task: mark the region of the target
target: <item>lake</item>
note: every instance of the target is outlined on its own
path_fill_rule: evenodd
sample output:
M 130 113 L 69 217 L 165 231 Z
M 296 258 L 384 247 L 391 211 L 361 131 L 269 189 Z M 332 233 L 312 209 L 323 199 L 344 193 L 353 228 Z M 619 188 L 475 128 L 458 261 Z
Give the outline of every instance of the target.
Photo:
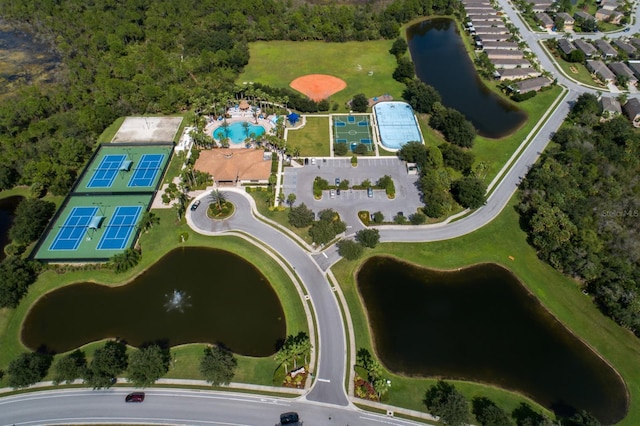
M 365 262 L 357 276 L 358 287 L 364 301 L 373 332 L 376 351 L 383 364 L 392 371 L 405 375 L 459 379 L 490 384 L 525 394 L 541 404 L 561 414 L 585 408 L 605 424 L 615 423 L 625 416 L 628 408 L 625 384 L 613 369 L 549 313 L 524 287 L 512 273 L 496 264 L 483 264 L 452 272 L 436 271 L 418 267 L 386 257 L 373 257 Z
M 479 78 L 472 62 L 469 57 L 454 20 L 443 18 L 436 18 L 422 21 L 408 28 L 407 33 L 409 49 L 415 66 L 417 78 L 434 87 L 441 95 L 443 104 L 459 111 L 471 121 L 480 135 L 490 138 L 499 138 L 509 135 L 523 125 L 527 118 L 525 113 L 501 98 L 486 87 Z
M 252 356 L 268 356 L 276 353 L 276 344 L 286 337 L 286 320 L 281 304 L 270 284 L 257 268 L 237 255 L 221 250 L 191 247 L 175 249 L 162 258 L 147 271 L 128 284 L 118 287 L 109 287 L 91 283 L 83 283 L 66 286 L 45 295 L 33 305 L 24 322 L 22 330 L 22 342 L 32 350 L 44 347 L 58 353 L 65 352 L 94 341 L 117 337 L 136 347 L 149 342 L 162 342 L 170 346 L 192 343 L 221 343 L 237 354 Z

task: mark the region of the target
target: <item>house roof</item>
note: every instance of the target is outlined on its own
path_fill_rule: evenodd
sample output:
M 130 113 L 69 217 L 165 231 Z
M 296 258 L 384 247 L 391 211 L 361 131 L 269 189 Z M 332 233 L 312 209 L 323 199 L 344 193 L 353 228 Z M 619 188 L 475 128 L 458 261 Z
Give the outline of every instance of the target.
M 520 79 L 528 77 L 535 77 L 540 75 L 540 72 L 539 72 L 533 68 L 514 68 L 512 69 L 500 69 L 499 73 L 502 79 Z
M 610 97 L 602 96 L 600 100 L 601 107 L 603 112 L 605 111 L 617 113 L 621 113 L 621 106 L 619 102 L 616 98 L 612 97 Z
M 622 62 L 614 62 L 609 64 L 609 68 L 613 71 L 616 76 L 620 75 L 624 76 L 629 77 L 629 79 L 633 81 L 637 81 L 637 79 L 634 74 L 632 70 L 625 64 Z
M 628 54 L 635 54 L 637 49 L 636 48 L 636 47 L 624 41 L 619 39 L 615 39 L 613 42 L 615 45 Z
M 598 50 L 600 50 L 604 55 L 609 56 L 617 56 L 617 52 L 607 41 L 600 39 L 594 40 L 594 44 Z
M 484 28 L 480 28 L 476 29 L 476 33 L 479 35 L 506 34 L 507 34 L 508 30 L 504 27 L 482 27 Z
M 574 45 L 579 49 L 585 53 L 585 55 L 590 56 L 594 54 L 597 50 L 594 46 L 587 42 L 581 39 L 578 39 L 574 41 Z
M 468 13 L 468 18 L 474 22 L 487 21 L 493 22 L 500 21 L 501 21 L 501 17 L 499 17 L 495 11 L 494 9 L 492 13 L 477 14 L 479 13 Z
M 636 98 L 633 98 L 627 101 L 627 102 L 622 108 L 626 116 L 633 120 L 639 115 L 640 115 L 640 100 Z
M 500 41 L 486 41 L 488 42 L 483 42 L 483 45 L 485 49 L 490 49 L 511 50 L 517 50 L 519 49 L 518 44 L 514 42 Z
M 543 25 L 547 26 L 551 26 L 555 25 L 553 20 L 550 16 L 545 13 L 536 13 L 535 16 Z
M 529 61 L 525 59 L 491 59 L 491 62 L 498 68 L 500 68 L 502 64 L 503 65 L 512 65 L 524 67 L 531 67 L 531 65 Z
M 633 37 L 629 39 L 629 42 L 636 47 L 640 47 L 640 39 L 638 38 Z
M 593 71 L 596 74 L 600 75 L 603 79 L 608 80 L 614 80 L 615 76 L 613 72 L 608 68 L 606 66 L 603 61 L 595 60 L 587 60 L 587 67 Z
M 565 12 L 561 12 L 556 14 L 556 16 L 563 19 L 565 24 L 573 24 L 575 23 L 575 19 L 572 16 Z
M 587 20 L 595 20 L 595 18 L 591 15 L 585 12 L 581 11 L 574 13 L 574 18 L 579 18 L 577 17 Z
M 496 49 L 485 49 L 484 51 L 489 58 L 510 58 L 519 59 L 524 57 L 523 52 L 518 50 Z
M 568 55 L 569 54 L 573 51 L 577 49 L 576 48 L 572 43 L 565 39 L 561 39 L 559 40 L 558 41 L 558 46 L 562 52 Z
M 195 163 L 194 168 L 212 175 L 216 181 L 237 181 L 268 180 L 271 173 L 271 159 L 265 159 L 265 151 L 258 149 L 243 149 L 221 148 L 201 151 L 199 157 Z
M 530 79 L 524 80 L 515 84 L 515 85 L 520 93 L 525 93 L 536 90 L 536 91 L 542 88 L 551 85 L 552 81 L 545 77 L 538 77 Z
M 629 67 L 637 78 L 640 78 L 640 62 L 634 61 L 629 61 L 628 65 Z

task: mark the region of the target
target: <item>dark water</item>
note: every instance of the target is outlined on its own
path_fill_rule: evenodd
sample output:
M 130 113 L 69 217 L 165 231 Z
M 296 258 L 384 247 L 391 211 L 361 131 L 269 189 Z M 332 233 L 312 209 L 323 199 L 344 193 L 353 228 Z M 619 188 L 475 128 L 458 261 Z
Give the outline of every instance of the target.
M 135 346 L 152 341 L 163 341 L 172 346 L 188 343 L 222 343 L 235 353 L 253 356 L 266 356 L 274 354 L 277 341 L 285 338 L 286 322 L 280 302 L 268 281 L 255 267 L 240 257 L 225 251 L 205 248 L 181 248 L 170 252 L 148 271 L 129 284 L 115 288 L 86 283 L 67 286 L 46 295 L 33 306 L 23 324 L 22 341 L 32 350 L 44 345 L 58 353 L 73 349 L 86 343 L 109 337 L 118 337 Z M 181 305 L 176 309 L 170 305 L 175 289 L 184 295 Z
M 372 327 L 377 352 L 381 360 L 390 370 L 408 375 L 437 376 L 487 383 L 526 394 L 541 404 L 560 413 L 567 413 L 573 409 L 586 409 L 608 425 L 625 417 L 628 407 L 625 385 L 615 371 L 548 313 L 532 295 L 527 292 L 514 275 L 497 265 L 489 264 L 471 267 L 458 272 L 439 272 L 413 266 L 387 258 L 375 257 L 366 262 L 357 276 L 358 287 L 363 297 Z
M 408 28 L 407 35 L 409 48 L 418 78 L 422 81 L 432 86 L 441 94 L 443 104 L 458 110 L 470 120 L 478 131 L 480 135 L 491 138 L 503 137 L 513 132 L 526 121 L 526 114 L 500 98 L 483 85 L 467 53 L 454 21 L 446 18 L 424 20 Z
M 50 83 L 55 81 L 55 72 L 60 64 L 60 59 L 50 46 L 37 40 L 35 36 L 27 32 L 17 31 L 12 28 L 0 18 L 0 95 L 9 92 L 14 89 L 17 85 L 39 83 Z
M 19 196 L 12 196 L 0 200 L 0 261 L 6 257 L 4 250 L 5 246 L 10 243 L 8 232 L 12 224 L 15 210 L 18 204 L 22 201 L 23 197 Z

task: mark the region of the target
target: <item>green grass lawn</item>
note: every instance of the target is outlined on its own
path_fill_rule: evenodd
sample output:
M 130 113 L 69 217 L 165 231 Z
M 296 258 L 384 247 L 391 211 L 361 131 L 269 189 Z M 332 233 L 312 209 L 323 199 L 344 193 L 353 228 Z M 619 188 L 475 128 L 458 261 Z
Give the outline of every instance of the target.
M 390 77 L 396 67 L 396 59 L 389 52 L 393 41 L 386 40 L 361 42 L 331 43 L 316 41 L 295 42 L 285 41 L 254 42 L 249 44 L 250 60 L 243 73 L 238 76 L 237 83 L 252 81 L 276 87 L 289 87 L 290 82 L 298 77 L 309 74 L 327 74 L 341 78 L 347 83 L 347 87 L 330 98 L 341 106 L 337 112 L 347 112 L 346 104 L 355 94 L 362 93 L 368 98 L 388 93 L 398 100 L 405 86 Z M 368 75 L 369 71 L 373 71 L 373 75 Z
M 534 250 L 526 241 L 526 234 L 520 229 L 514 199 L 495 221 L 471 234 L 452 240 L 434 243 L 411 244 L 407 243 L 386 243 L 366 252 L 365 257 L 379 254 L 395 256 L 417 264 L 440 269 L 451 269 L 484 262 L 495 262 L 513 271 L 528 288 L 552 314 L 612 364 L 622 376 L 628 387 L 631 398 L 629 416 L 619 424 L 630 425 L 640 424 L 640 344 L 640 340 L 600 313 L 590 298 L 582 294 L 579 285 L 538 259 Z M 370 331 L 354 281 L 354 275 L 364 259 L 353 262 L 342 260 L 332 268 L 345 294 L 353 320 L 357 347 L 372 349 Z M 414 409 L 425 410 L 421 400 L 432 380 L 391 375 L 392 385 L 388 398 L 389 403 Z M 494 400 L 503 408 L 510 410 L 526 399 L 522 396 L 487 386 L 470 383 L 464 384 L 458 383 L 459 388 L 470 398 L 476 395 L 484 395 Z
M 329 117 L 319 117 L 307 116 L 305 118 L 306 122 L 305 126 L 298 129 L 289 129 L 287 135 L 287 146 L 291 152 L 297 147 L 300 151 L 300 157 L 323 156 L 330 156 L 330 138 Z
M 20 328 L 29 308 L 40 297 L 50 291 L 72 283 L 90 281 L 112 286 L 123 285 L 151 266 L 160 258 L 171 250 L 182 245 L 212 247 L 227 250 L 240 256 L 252 263 L 266 276 L 276 292 L 286 314 L 286 334 L 295 334 L 300 331 L 309 332 L 303 307 L 293 284 L 287 275 L 273 259 L 254 245 L 239 237 L 209 237 L 194 233 L 184 222 L 176 223 L 173 209 L 152 210 L 160 219 L 160 223 L 148 233 L 141 236 L 140 243 L 143 250 L 143 256 L 139 265 L 123 274 L 118 275 L 109 270 L 88 268 L 71 271 L 61 274 L 51 270 L 43 273 L 31 287 L 26 297 L 15 310 L 4 309 L 0 311 L 0 369 L 6 369 L 8 362 L 27 349 L 20 342 Z M 271 385 L 272 374 L 277 366 L 271 357 L 259 358 L 239 357 L 239 368 L 234 381 Z M 197 370 L 203 345 L 186 345 L 172 350 L 176 355 L 178 361 L 167 377 L 200 378 Z M 186 233 L 190 236 L 184 244 L 179 243 L 181 233 Z M 6 378 L 0 381 L 0 387 L 6 386 Z M 91 348 L 98 343 L 94 343 L 87 346 Z

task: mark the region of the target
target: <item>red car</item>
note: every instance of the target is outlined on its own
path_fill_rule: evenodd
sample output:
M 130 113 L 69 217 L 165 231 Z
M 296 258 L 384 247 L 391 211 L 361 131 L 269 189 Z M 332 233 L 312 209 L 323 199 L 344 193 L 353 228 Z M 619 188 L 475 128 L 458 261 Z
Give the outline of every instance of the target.
M 136 402 L 140 403 L 144 401 L 145 397 L 145 393 L 143 392 L 134 392 L 129 394 L 128 394 L 125 399 L 126 403 L 132 402 Z

